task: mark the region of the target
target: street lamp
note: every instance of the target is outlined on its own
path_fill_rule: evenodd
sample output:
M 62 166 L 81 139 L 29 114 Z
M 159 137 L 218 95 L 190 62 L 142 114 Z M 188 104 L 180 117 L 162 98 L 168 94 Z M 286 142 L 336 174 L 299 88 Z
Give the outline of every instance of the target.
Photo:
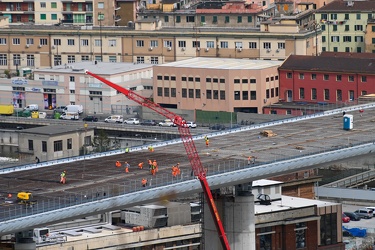
M 103 62 L 103 58 L 102 43 L 102 22 L 104 18 L 104 14 L 103 14 L 100 12 L 99 11 L 98 18 L 99 23 L 100 35 L 100 50 L 101 62 Z
M 316 20 L 315 20 L 312 25 L 313 25 L 313 28 L 315 32 L 316 44 L 316 56 L 318 56 L 318 38 L 317 33 L 318 35 L 318 28 L 320 31 L 321 25 L 319 23 L 318 24 Z

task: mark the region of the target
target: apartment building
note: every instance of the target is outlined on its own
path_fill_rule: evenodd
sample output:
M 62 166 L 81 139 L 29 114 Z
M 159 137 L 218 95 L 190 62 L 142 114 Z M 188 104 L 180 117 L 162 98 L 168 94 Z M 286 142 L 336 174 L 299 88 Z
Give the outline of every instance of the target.
M 9 18 L 9 23 L 31 23 L 47 25 L 69 24 L 74 25 L 93 25 L 114 26 L 118 19 L 117 11 L 119 10 L 115 0 L 48 0 L 40 1 L 18 0 L 13 1 L 2 1 L 0 4 L 0 15 L 4 16 Z
M 323 32 L 322 37 L 322 51 L 345 52 L 373 52 L 366 50 L 365 44 L 368 22 L 372 20 L 374 15 L 373 10 L 375 7 L 375 1 L 354 1 L 350 0 L 348 1 L 338 0 L 330 3 L 317 10 L 315 14 L 315 18 L 318 22 Z
M 197 57 L 195 58 L 154 66 L 154 75 L 153 79 L 154 83 L 154 101 L 164 107 L 191 110 L 201 110 L 235 112 L 239 112 L 262 113 L 262 107 L 266 104 L 278 102 L 279 96 L 279 78 L 277 69 L 282 63 L 281 61 L 259 60 L 251 60 Z
M 288 102 L 299 101 L 297 102 L 320 103 L 347 103 L 355 101 L 360 96 L 375 92 L 375 87 L 371 83 L 375 81 L 374 67 L 373 60 L 374 56 L 372 54 L 338 53 L 324 53 L 320 56 L 302 56 L 292 55 L 279 67 L 280 85 L 280 98 Z

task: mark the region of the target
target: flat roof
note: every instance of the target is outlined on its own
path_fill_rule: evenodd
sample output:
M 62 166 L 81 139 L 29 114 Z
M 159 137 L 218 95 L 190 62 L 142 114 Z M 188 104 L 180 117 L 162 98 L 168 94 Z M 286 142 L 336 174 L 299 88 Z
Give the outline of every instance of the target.
M 34 134 L 43 135 L 50 135 L 50 136 L 68 133 L 71 133 L 79 131 L 84 131 L 84 122 L 79 121 L 75 121 L 78 123 L 75 125 L 65 125 L 67 124 L 50 125 L 32 128 L 22 130 L 20 133 Z M 94 127 L 90 126 L 89 125 L 87 129 L 88 131 L 94 129 Z
M 260 60 L 237 59 L 221 58 L 216 58 L 198 57 L 194 58 L 173 62 L 160 65 L 155 65 L 155 67 L 165 67 L 188 68 L 221 69 L 236 69 L 245 70 L 243 69 L 252 70 L 256 70 L 280 66 L 284 61 Z
M 84 70 L 88 70 L 93 73 L 100 75 L 108 75 L 119 74 L 133 71 L 143 69 L 150 68 L 152 69 L 153 64 L 139 64 L 135 63 L 113 62 L 98 62 L 95 65 L 95 61 L 86 61 L 84 62 L 78 62 L 65 65 L 61 65 L 48 68 L 35 69 L 34 72 L 56 72 L 56 71 L 60 72 L 71 73 L 71 72 L 76 73 L 84 73 Z

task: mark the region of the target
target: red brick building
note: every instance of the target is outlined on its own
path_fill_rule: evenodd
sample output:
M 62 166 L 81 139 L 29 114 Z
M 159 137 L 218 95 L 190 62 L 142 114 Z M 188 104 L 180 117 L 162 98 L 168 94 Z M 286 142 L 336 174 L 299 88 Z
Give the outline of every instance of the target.
M 375 93 L 375 59 L 375 54 L 353 53 L 337 53 L 330 52 L 324 53 L 320 56 L 304 56 L 290 55 L 279 68 L 280 94 L 280 99 L 286 102 L 302 102 L 319 104 L 332 103 L 348 103 L 356 101 L 359 96 L 368 94 Z

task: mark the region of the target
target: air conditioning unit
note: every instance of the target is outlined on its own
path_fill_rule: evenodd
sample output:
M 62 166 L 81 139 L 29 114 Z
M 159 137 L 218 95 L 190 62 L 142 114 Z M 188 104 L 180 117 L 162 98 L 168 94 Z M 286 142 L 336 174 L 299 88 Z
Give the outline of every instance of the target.
M 38 45 L 38 48 L 42 48 L 42 45 Z
M 242 52 L 242 48 L 238 48 L 237 50 L 238 52 Z
M 55 49 L 57 47 L 54 45 L 52 45 L 52 49 Z
M 277 49 L 276 52 L 279 52 L 279 49 Z
M 205 51 L 208 52 L 209 50 L 209 48 L 206 48 Z
M 149 50 L 152 51 L 153 49 L 153 47 L 149 47 Z
M 26 44 L 26 48 L 29 48 L 31 46 L 28 44 Z
M 184 47 L 182 47 L 181 50 L 184 51 L 187 49 Z
M 168 47 L 167 50 L 170 51 L 173 49 L 170 47 Z
M 271 52 L 271 49 L 267 49 L 267 52 Z
M 198 46 L 197 51 L 200 51 L 200 47 L 199 48 Z
M 267 98 L 265 98 L 264 101 L 264 103 L 267 103 Z

